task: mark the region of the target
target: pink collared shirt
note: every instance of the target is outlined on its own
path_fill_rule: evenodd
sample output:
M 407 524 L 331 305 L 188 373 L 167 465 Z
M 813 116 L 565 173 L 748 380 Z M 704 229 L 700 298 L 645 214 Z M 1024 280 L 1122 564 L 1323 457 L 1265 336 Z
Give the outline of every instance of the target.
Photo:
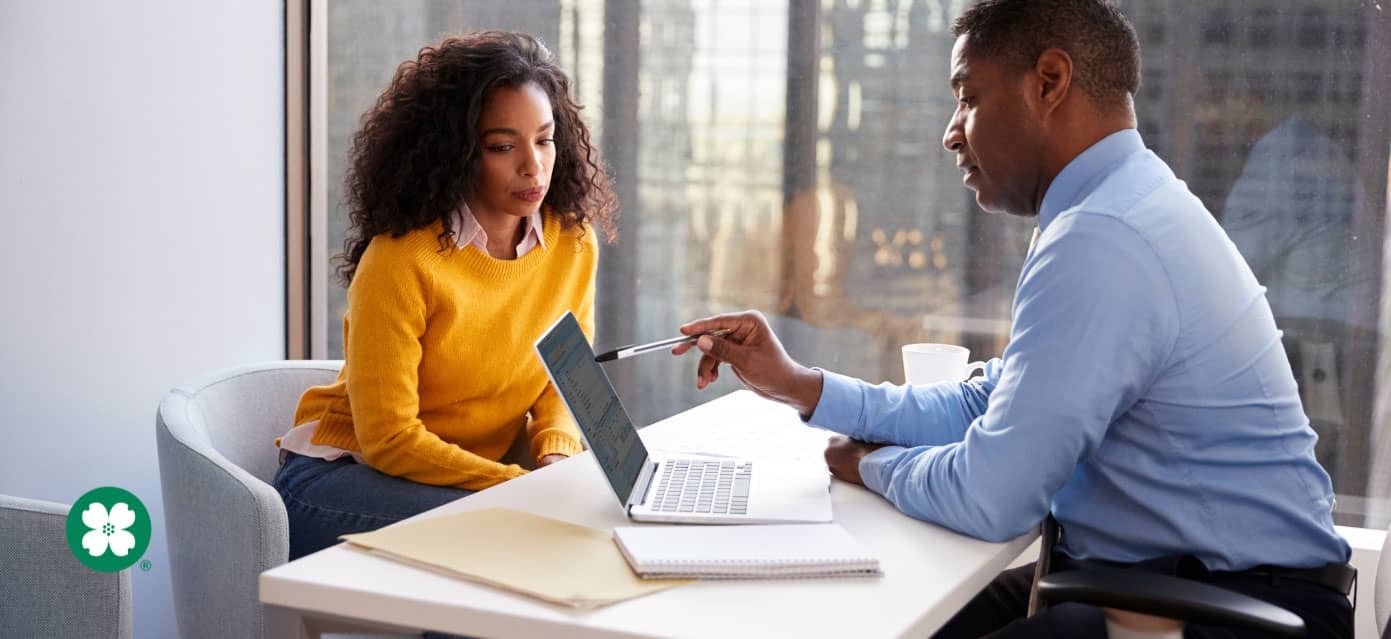
M 456 245 L 461 249 L 471 244 L 487 256 L 487 234 L 467 205 L 462 203 L 454 217 L 455 235 Z M 516 247 L 516 257 L 521 258 L 533 249 L 539 247 L 545 250 L 543 235 L 543 223 L 541 214 L 538 210 L 525 219 L 526 230 L 520 242 Z
M 283 464 L 284 452 L 293 452 L 300 455 L 332 461 L 346 455 L 350 456 L 358 463 L 365 463 L 363 456 L 359 453 L 331 446 L 313 444 L 311 440 L 319 424 L 315 421 L 291 429 L 280 439 L 281 459 Z M 454 217 L 455 245 L 462 250 L 471 244 L 487 256 L 487 233 L 466 204 L 461 204 Z M 545 249 L 543 234 L 543 222 L 541 214 L 538 210 L 525 219 L 526 230 L 520 242 L 516 247 L 516 257 L 520 258 L 536 248 Z

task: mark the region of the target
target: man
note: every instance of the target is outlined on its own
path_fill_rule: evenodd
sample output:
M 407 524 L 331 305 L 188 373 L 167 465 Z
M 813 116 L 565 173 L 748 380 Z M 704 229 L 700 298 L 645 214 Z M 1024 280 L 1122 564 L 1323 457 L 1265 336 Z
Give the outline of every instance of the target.
M 1143 143 L 1135 129 L 1133 98 L 1139 83 L 1139 50 L 1133 29 L 1119 12 L 1101 0 L 983 0 L 955 21 L 950 84 L 958 105 L 943 138 L 983 209 L 1037 218 L 1038 234 L 1016 287 L 1010 344 L 978 380 L 917 387 L 877 386 L 793 362 L 759 313 L 742 313 L 696 321 L 681 328 L 688 336 L 727 327 L 732 334 L 699 338 L 698 388 L 713 382 L 725 362 L 751 390 L 794 407 L 811 423 L 850 436 L 833 438 L 825 454 L 833 474 L 882 494 L 905 513 L 985 540 L 1005 540 L 1025 532 L 1051 512 L 1063 528 L 1054 566 L 1100 561 L 1169 570 L 1270 601 L 1303 616 L 1312 636 L 1352 637 L 1351 608 L 1339 585 L 1312 569 L 1346 563 L 1351 550 L 1333 529 L 1331 481 L 1313 457 L 1314 442 L 1268 303 L 1249 268 L 1201 203 Z M 944 628 L 940 636 L 1096 636 L 1106 631 L 1099 609 L 1063 604 L 1023 620 L 1033 567 L 1004 572 Z M 1188 627 L 1189 636 L 1243 636 L 1228 629 Z

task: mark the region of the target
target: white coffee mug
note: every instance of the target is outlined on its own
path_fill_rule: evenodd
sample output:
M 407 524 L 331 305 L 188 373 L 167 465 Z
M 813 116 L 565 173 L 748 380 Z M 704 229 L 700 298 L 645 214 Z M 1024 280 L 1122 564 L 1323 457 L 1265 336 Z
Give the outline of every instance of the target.
M 916 343 L 902 346 L 902 356 L 906 383 L 914 385 L 930 384 L 943 381 L 958 381 L 965 380 L 978 370 L 983 370 L 985 363 L 980 361 L 969 362 L 969 349 L 956 345 L 928 343 Z

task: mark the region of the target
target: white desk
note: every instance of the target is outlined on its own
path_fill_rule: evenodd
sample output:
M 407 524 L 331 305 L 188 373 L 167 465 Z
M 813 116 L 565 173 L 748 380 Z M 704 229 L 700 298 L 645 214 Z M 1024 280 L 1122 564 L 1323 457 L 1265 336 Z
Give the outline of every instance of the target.
M 885 575 L 875 578 L 698 582 L 591 611 L 578 611 L 426 571 L 337 546 L 262 573 L 259 596 L 280 637 L 305 637 L 330 627 L 315 621 L 360 622 L 404 629 L 429 629 L 480 637 L 769 637 L 926 637 L 943 624 L 1033 540 L 1033 532 L 1005 544 L 984 543 L 902 515 L 885 500 L 861 487 L 835 481 L 832 488 L 834 519 L 879 557 Z M 699 446 L 706 452 L 755 453 L 776 447 L 783 456 L 819 455 L 826 432 L 805 428 L 792 410 L 741 390 L 643 429 L 643 439 L 652 450 Z M 422 514 L 429 516 L 489 507 L 509 507 L 602 529 L 629 524 L 590 452 Z

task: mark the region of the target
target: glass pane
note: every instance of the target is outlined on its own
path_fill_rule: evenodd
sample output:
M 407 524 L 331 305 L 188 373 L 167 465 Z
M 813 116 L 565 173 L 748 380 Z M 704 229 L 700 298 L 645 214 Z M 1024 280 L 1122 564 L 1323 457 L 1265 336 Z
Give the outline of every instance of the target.
M 399 63 L 415 59 L 418 49 L 438 43 L 446 35 L 490 28 L 517 30 L 532 33 L 551 45 L 568 71 L 576 68 L 573 49 L 555 48 L 564 22 L 572 42 L 574 38 L 573 26 L 562 18 L 562 3 L 557 0 L 528 0 L 524 2 L 407 0 L 388 2 L 361 0 L 329 0 L 327 14 L 327 173 L 315 170 L 314 179 L 326 179 L 328 212 L 326 240 L 330 257 L 342 253 L 347 224 L 347 212 L 343 205 L 343 179 L 349 148 L 360 119 L 386 87 Z M 327 353 L 315 356 L 342 358 L 343 349 L 341 321 L 346 310 L 346 294 L 330 268 L 326 322 Z
M 998 357 L 1007 341 L 1013 290 L 1033 227 L 1031 221 L 981 213 L 939 140 L 954 105 L 946 84 L 951 22 L 963 0 L 738 0 L 369 2 L 352 0 L 328 3 L 328 165 L 314 175 L 329 184 L 329 252 L 340 252 L 345 218 L 340 205 L 344 158 L 358 119 L 385 86 L 397 64 L 448 33 L 495 27 L 530 31 L 549 44 L 569 73 L 612 167 L 624 206 L 621 242 L 602 248 L 597 348 L 668 337 L 684 321 L 712 313 L 751 308 L 766 312 L 792 355 L 804 362 L 868 379 L 902 381 L 900 345 L 924 341 L 961 343 L 977 358 Z M 1127 0 L 1121 3 L 1141 38 L 1145 71 L 1137 105 L 1141 133 L 1212 212 L 1266 285 L 1308 413 L 1320 437 L 1317 455 L 1333 477 L 1341 522 L 1384 526 L 1391 471 L 1384 427 L 1391 408 L 1376 382 L 1378 362 L 1391 369 L 1380 332 L 1391 92 L 1383 65 L 1391 63 L 1391 36 L 1368 4 L 1308 0 L 1233 1 Z M 649 423 L 741 386 L 728 374 L 712 390 L 694 390 L 694 357 L 678 359 L 659 354 L 613 362 L 608 369 L 636 422 Z M 343 292 L 330 288 L 327 356 L 340 356 Z
M 1369 8 L 1356 3 L 1289 1 L 1255 3 L 1130 0 L 1118 3 L 1137 26 L 1143 53 L 1143 76 L 1137 106 L 1143 136 L 1204 203 L 1237 246 L 1266 290 L 1309 417 L 1320 438 L 1315 454 L 1331 475 L 1338 498 L 1339 523 L 1362 523 L 1362 514 L 1377 510 L 1363 498 L 1370 494 L 1383 498 L 1375 526 L 1385 527 L 1386 468 L 1382 462 L 1380 482 L 1373 482 L 1373 424 L 1379 401 L 1375 373 L 1379 343 L 1388 137 L 1388 83 L 1384 69 L 1375 81 L 1366 74 L 1387 60 L 1388 35 L 1382 25 L 1371 49 L 1367 29 L 1378 23 Z M 1200 31 L 1182 26 L 1201 23 Z

